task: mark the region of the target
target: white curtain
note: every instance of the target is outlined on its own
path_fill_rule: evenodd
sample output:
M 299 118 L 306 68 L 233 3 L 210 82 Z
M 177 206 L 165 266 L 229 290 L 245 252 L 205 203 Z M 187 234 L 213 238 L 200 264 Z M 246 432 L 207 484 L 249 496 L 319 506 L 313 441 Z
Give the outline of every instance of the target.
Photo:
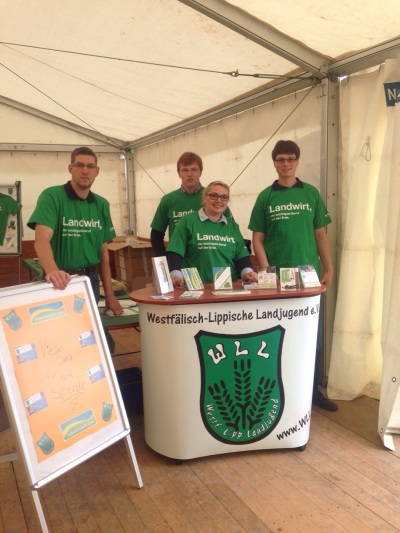
M 383 366 L 378 428 L 385 445 L 394 450 L 393 439 L 387 434 L 400 432 L 400 404 L 399 395 L 400 373 L 400 238 L 400 182 L 399 178 L 400 170 L 400 60 L 392 60 L 386 64 L 385 83 L 388 124 L 380 178 L 382 200 L 386 207 L 377 221 L 379 230 L 378 237 L 381 233 L 385 235 L 384 296 L 382 335 Z
M 381 393 L 382 371 L 383 363 L 391 352 L 399 356 L 399 320 L 400 302 L 398 289 L 400 276 L 399 249 L 399 207 L 400 199 L 399 168 L 399 133 L 395 135 L 393 113 L 386 106 L 384 82 L 394 77 L 400 81 L 400 60 L 391 60 L 378 70 L 350 78 L 349 84 L 340 88 L 341 142 L 342 151 L 340 185 L 341 211 L 338 250 L 341 261 L 328 387 L 328 396 L 334 399 L 351 399 L 363 395 L 379 398 Z M 400 120 L 396 131 L 400 132 Z

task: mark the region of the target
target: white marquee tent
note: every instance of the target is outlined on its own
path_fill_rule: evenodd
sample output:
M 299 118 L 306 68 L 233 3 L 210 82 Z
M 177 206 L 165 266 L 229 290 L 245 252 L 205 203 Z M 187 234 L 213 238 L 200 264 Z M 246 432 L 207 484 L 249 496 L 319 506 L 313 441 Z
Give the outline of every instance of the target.
M 114 223 L 118 233 L 134 232 L 148 238 L 151 218 L 162 194 L 178 187 L 175 162 L 184 150 L 199 152 L 204 162 L 203 183 L 219 178 L 232 185 L 232 209 L 246 238 L 249 215 L 257 194 L 275 179 L 269 153 L 278 138 L 293 138 L 302 148 L 299 176 L 319 187 L 335 221 L 328 229 L 338 276 L 328 294 L 327 333 L 327 359 L 330 363 L 329 392 L 332 397 L 350 399 L 365 394 L 379 398 L 383 360 L 388 353 L 399 356 L 398 330 L 399 304 L 393 303 L 393 282 L 399 278 L 399 195 L 390 162 L 400 164 L 397 144 L 388 137 L 395 123 L 387 111 L 383 83 L 400 81 L 400 3 L 395 0 L 375 2 L 338 0 L 329 4 L 307 0 L 289 0 L 277 3 L 270 0 L 135 0 L 96 1 L 0 0 L 0 183 L 22 180 L 23 217 L 26 222 L 41 190 L 48 185 L 67 181 L 68 154 L 76 145 L 90 145 L 99 153 L 101 170 L 94 189 L 110 200 Z M 25 227 L 25 239 L 33 239 L 33 233 Z

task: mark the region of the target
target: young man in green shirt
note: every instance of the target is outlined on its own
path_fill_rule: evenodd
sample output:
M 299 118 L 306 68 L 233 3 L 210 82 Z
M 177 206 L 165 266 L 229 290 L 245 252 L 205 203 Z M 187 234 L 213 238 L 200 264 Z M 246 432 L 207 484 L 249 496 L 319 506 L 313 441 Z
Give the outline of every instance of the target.
M 202 206 L 202 200 L 204 189 L 200 182 L 200 178 L 203 170 L 203 163 L 200 156 L 192 152 L 185 152 L 179 158 L 177 162 L 177 170 L 181 183 L 181 188 L 166 194 L 162 197 L 152 221 L 150 238 L 153 250 L 155 256 L 166 256 L 164 241 L 165 234 L 168 228 L 170 240 L 177 225 L 181 218 L 188 214 L 197 212 Z M 227 216 L 231 216 L 229 208 L 224 211 Z
M 253 246 L 258 265 L 262 267 L 276 266 L 278 272 L 281 267 L 295 267 L 302 264 L 312 264 L 319 275 L 319 260 L 321 260 L 325 270 L 319 281 L 328 288 L 332 281 L 333 269 L 328 239 L 325 227 L 331 220 L 318 190 L 313 186 L 303 182 L 296 177 L 296 171 L 299 165 L 300 149 L 294 141 L 277 141 L 272 153 L 272 157 L 278 178 L 273 184 L 262 191 L 258 196 L 252 211 L 249 226 L 253 233 Z M 321 360 L 323 353 L 323 328 L 322 313 L 320 313 L 314 382 L 313 403 L 323 409 L 331 411 L 337 410 L 337 405 L 322 395 L 318 383 Z
M 202 195 L 204 188 L 200 183 L 203 167 L 202 159 L 196 154 L 192 152 L 184 152 L 177 161 L 177 170 L 181 183 L 181 188 L 166 194 L 162 197 L 152 221 L 150 238 L 153 250 L 155 256 L 164 256 L 166 252 L 164 244 L 164 238 L 167 228 L 169 231 L 169 241 L 177 224 L 182 217 L 190 213 L 196 212 L 202 207 Z
M 107 242 L 116 236 L 111 220 L 109 204 L 107 200 L 91 191 L 91 187 L 100 171 L 95 153 L 89 147 L 79 147 L 72 152 L 68 169 L 72 179 L 64 185 L 50 187 L 44 190 L 39 197 L 37 205 L 28 222 L 28 226 L 35 231 L 35 250 L 40 263 L 45 273 L 45 280 L 56 288 L 62 290 L 66 288 L 73 274 L 86 275 L 90 278 L 93 291 L 97 301 L 99 297 L 99 275 L 102 282 L 105 294 L 106 306 L 118 316 L 124 311 L 114 294 L 111 283 L 111 274 Z

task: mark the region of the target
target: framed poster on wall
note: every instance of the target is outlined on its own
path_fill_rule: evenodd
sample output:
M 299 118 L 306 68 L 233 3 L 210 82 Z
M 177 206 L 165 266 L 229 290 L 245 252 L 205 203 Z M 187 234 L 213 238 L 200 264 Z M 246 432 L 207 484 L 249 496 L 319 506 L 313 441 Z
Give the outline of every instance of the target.
M 0 290 L 0 365 L 2 390 L 11 425 L 15 431 L 20 455 L 24 462 L 29 482 L 34 490 L 38 488 L 129 434 L 130 428 L 114 369 L 89 279 L 85 277 L 73 278 L 65 290 L 58 290 L 45 282 L 31 283 Z
M 16 255 L 21 255 L 22 234 L 21 213 L 21 181 L 7 184 L 0 184 L 0 255 L 5 255 L 9 256 Z

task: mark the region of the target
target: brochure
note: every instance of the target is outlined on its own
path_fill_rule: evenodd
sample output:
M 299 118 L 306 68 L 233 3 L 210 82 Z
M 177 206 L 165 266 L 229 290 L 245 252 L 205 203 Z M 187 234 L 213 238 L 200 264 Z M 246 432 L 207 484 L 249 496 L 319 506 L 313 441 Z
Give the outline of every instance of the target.
M 261 289 L 277 289 L 276 270 L 276 266 L 268 266 L 266 267 L 258 267 L 258 287 Z
M 300 278 L 301 286 L 305 288 L 315 287 L 319 287 L 321 286 L 318 275 L 313 265 L 301 265 L 298 267 Z
M 199 273 L 196 267 L 193 267 L 189 268 L 182 268 L 181 271 L 183 275 L 186 285 L 189 290 L 195 290 L 204 289 L 204 286 L 199 274 Z
M 298 268 L 289 268 L 280 268 L 280 288 L 282 291 L 293 290 L 297 290 L 300 288 L 299 281 L 299 277 Z
M 166 257 L 162 256 L 160 257 L 153 257 L 152 260 L 155 280 L 158 294 L 162 294 L 174 291 L 174 289 L 170 275 Z
M 213 267 L 213 274 L 214 288 L 215 290 L 228 289 L 232 289 L 233 285 L 232 284 L 232 278 L 231 271 L 230 267 Z

